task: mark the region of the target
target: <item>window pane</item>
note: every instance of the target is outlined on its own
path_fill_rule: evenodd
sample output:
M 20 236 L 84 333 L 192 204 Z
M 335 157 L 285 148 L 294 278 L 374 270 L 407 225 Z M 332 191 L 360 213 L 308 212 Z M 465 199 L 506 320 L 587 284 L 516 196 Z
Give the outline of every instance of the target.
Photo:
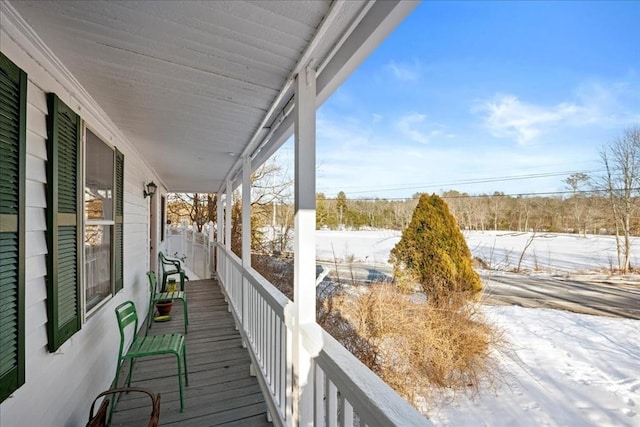
M 111 294 L 111 246 L 113 229 L 113 225 L 85 225 L 85 276 L 86 298 L 86 310 L 88 311 L 95 306 L 102 300 Z
M 86 138 L 86 171 L 85 194 L 85 215 L 88 220 L 113 220 L 113 181 L 114 167 L 113 150 L 100 140 L 97 136 L 87 129 Z

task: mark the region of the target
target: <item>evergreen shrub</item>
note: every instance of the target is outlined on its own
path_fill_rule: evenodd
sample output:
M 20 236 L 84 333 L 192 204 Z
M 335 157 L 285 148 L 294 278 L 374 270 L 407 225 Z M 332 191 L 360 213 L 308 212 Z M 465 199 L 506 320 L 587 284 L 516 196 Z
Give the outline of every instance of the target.
M 476 294 L 482 290 L 482 283 L 472 264 L 472 256 L 455 218 L 450 212 L 447 205 L 442 198 L 434 194 L 430 196 L 423 194 L 420 198 L 409 225 L 403 232 L 401 239 L 391 252 L 390 261 L 394 266 L 394 272 L 397 278 L 417 281 L 428 298 L 434 303 L 451 301 L 451 295 L 459 293 Z

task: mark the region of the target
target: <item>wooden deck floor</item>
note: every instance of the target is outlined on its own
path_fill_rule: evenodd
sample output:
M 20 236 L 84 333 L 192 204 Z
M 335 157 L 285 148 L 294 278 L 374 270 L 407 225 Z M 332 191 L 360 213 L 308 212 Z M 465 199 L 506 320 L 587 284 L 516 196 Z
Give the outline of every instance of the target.
M 183 413 L 179 413 L 179 398 L 176 361 L 174 356 L 140 358 L 135 364 L 131 384 L 149 389 L 161 395 L 161 406 L 160 425 L 169 426 L 268 426 L 265 403 L 256 378 L 249 375 L 250 359 L 246 349 L 242 348 L 240 334 L 235 329 L 234 322 L 215 280 L 199 280 L 186 283 L 190 324 L 186 344 L 190 386 L 185 388 L 185 408 Z M 120 397 L 112 425 L 125 426 L 135 426 L 146 425 L 151 409 L 148 398 L 136 392 Z M 148 333 L 184 332 L 181 302 L 175 301 L 171 321 L 154 324 Z M 121 385 L 124 378 L 121 374 Z

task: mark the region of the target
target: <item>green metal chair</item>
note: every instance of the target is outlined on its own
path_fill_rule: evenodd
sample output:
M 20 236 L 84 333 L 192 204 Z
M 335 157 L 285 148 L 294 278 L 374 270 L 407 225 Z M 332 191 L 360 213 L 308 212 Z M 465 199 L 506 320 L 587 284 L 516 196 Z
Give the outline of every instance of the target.
M 166 291 L 167 281 L 169 276 L 178 274 L 180 277 L 180 290 L 184 291 L 185 280 L 189 280 L 189 276 L 186 276 L 185 271 L 182 267 L 181 261 L 179 259 L 171 258 L 165 256 L 162 251 L 158 251 L 158 257 L 159 263 L 162 269 L 162 285 L 161 289 Z
M 182 377 L 184 368 L 184 373 L 186 386 L 189 386 L 188 376 L 185 339 L 183 335 L 178 333 L 146 336 L 135 336 L 138 329 L 138 318 L 134 303 L 131 301 L 127 301 L 117 306 L 115 310 L 120 333 L 120 342 L 117 369 L 113 387 L 118 387 L 118 383 L 121 365 L 125 360 L 130 359 L 130 364 L 128 377 L 126 381 L 128 387 L 130 386 L 133 367 L 134 363 L 137 358 L 167 354 L 172 354 L 176 356 L 178 371 L 178 378 L 180 401 L 180 411 L 182 412 L 184 408 L 183 387 Z M 126 339 L 125 332 L 129 326 L 133 326 L 133 340 L 128 351 L 124 351 Z
M 156 275 L 154 271 L 149 271 L 147 274 L 149 280 L 150 292 L 150 300 L 149 309 L 147 317 L 147 331 L 150 329 L 153 322 L 153 315 L 155 303 L 159 301 L 176 300 L 182 301 L 184 317 L 184 325 L 185 335 L 188 331 L 188 310 L 187 297 L 185 291 L 163 292 L 157 292 L 157 286 Z

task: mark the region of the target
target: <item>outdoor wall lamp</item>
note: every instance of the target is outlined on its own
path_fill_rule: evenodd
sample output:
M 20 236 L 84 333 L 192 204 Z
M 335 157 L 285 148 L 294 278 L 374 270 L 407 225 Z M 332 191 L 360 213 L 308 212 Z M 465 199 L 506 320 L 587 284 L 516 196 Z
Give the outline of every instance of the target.
M 144 196 L 144 198 L 149 197 L 153 197 L 154 193 L 155 194 L 157 187 L 157 186 L 152 180 L 150 183 L 146 185 L 146 190 L 143 190 Z

